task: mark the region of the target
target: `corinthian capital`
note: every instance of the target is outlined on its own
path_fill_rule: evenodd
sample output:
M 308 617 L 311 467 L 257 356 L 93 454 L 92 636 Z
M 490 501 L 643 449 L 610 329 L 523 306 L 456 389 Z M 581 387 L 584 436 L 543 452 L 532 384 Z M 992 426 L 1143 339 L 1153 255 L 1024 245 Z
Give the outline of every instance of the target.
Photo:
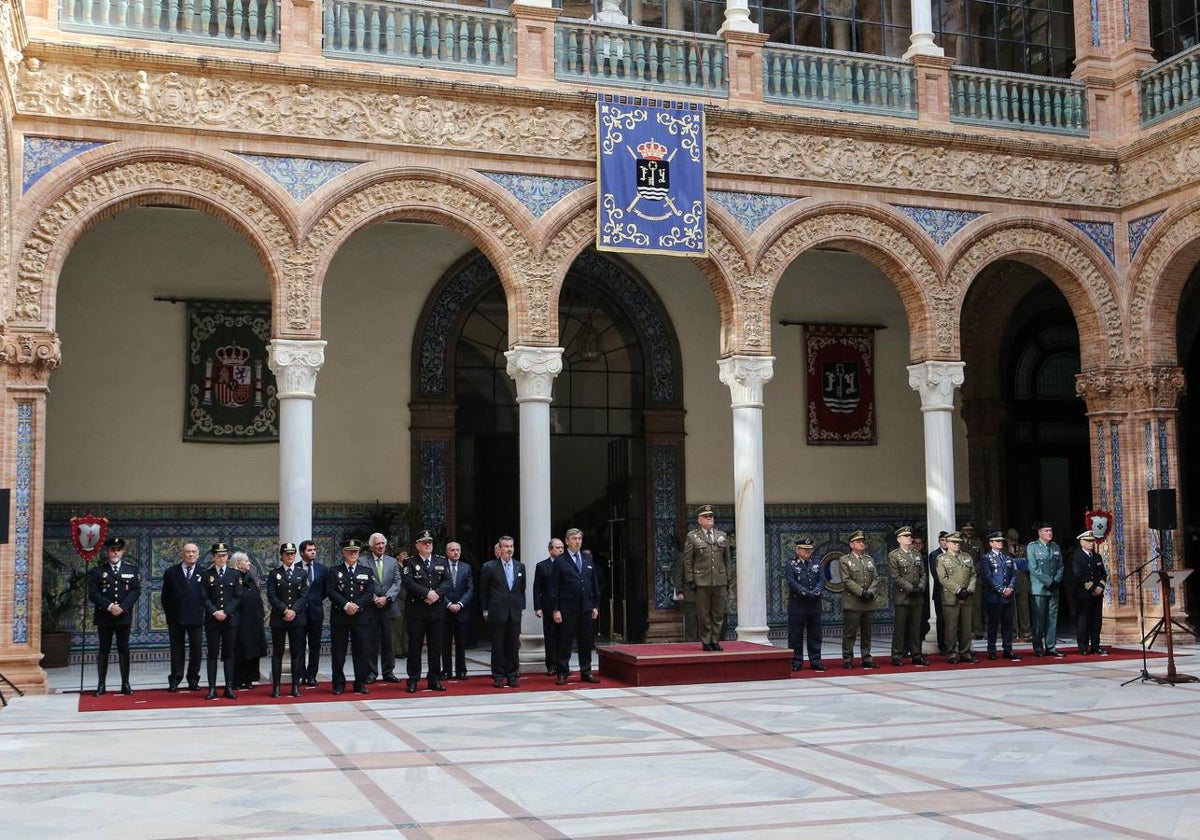
M 728 386 L 731 392 L 731 404 L 732 408 L 747 407 L 762 407 L 764 386 L 773 378 L 774 356 L 757 356 L 736 355 L 718 360 L 720 381 Z
M 1148 366 L 1128 369 L 1103 368 L 1080 373 L 1076 378 L 1076 393 L 1085 400 L 1090 412 L 1113 411 L 1139 411 L 1176 408 L 1180 397 L 1186 389 L 1186 379 L 1182 368 L 1171 366 Z
M 61 348 L 58 336 L 51 332 L 29 332 L 7 333 L 0 327 L 0 362 L 8 367 L 7 375 L 11 383 L 24 383 L 30 385 L 45 385 L 50 373 L 61 364 Z
M 920 396 L 923 411 L 952 411 L 954 407 L 954 391 L 963 384 L 965 363 L 960 361 L 928 361 L 908 367 L 910 387 L 917 391 Z
M 507 361 L 507 373 L 517 384 L 517 402 L 550 402 L 554 380 L 563 369 L 562 356 L 565 349 L 558 347 L 516 346 L 505 353 Z
M 279 399 L 299 398 L 311 400 L 315 398 L 315 386 L 317 374 L 324 362 L 324 348 L 328 342 L 321 340 L 295 340 L 273 339 L 268 346 L 269 353 L 268 364 L 277 379 L 277 395 Z

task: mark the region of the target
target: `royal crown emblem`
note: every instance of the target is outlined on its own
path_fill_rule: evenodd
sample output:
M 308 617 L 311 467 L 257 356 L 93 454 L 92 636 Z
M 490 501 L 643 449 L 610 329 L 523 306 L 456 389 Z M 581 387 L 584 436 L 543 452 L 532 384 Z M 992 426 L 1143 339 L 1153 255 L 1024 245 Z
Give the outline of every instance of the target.
M 231 344 L 216 348 L 213 352 L 214 358 L 206 359 L 203 404 L 210 405 L 214 398 L 221 405 L 232 408 L 248 405 L 253 398 L 255 406 L 262 406 L 262 360 L 256 360 L 251 364 L 251 350 L 243 346 Z

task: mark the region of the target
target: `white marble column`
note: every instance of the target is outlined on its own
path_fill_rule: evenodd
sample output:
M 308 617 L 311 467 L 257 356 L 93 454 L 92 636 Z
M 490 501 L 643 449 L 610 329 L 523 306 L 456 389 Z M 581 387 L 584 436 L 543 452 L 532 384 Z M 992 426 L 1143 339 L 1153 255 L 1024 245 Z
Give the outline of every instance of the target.
M 730 388 L 733 417 L 734 479 L 737 592 L 737 639 L 769 644 L 766 609 L 765 502 L 763 484 L 763 427 L 762 423 L 763 389 L 773 376 L 774 357 L 736 355 L 718 360 L 720 380 Z
M 953 427 L 955 390 L 964 383 L 964 363 L 959 361 L 930 361 L 908 367 L 910 387 L 919 392 L 924 419 L 925 465 L 927 508 L 927 551 L 935 550 L 939 531 L 955 531 L 955 476 Z M 930 632 L 924 643 L 924 653 L 937 652 L 936 612 L 932 606 L 932 585 L 930 591 Z
M 520 5 L 547 8 L 552 8 L 553 4 L 552 0 L 512 0 L 513 5 Z
M 298 543 L 312 537 L 313 473 L 313 405 L 317 373 L 323 365 L 326 342 L 322 340 L 293 340 L 275 339 L 270 342 L 268 364 L 275 375 L 280 409 L 280 488 L 279 492 L 280 540 Z
M 749 9 L 747 0 L 726 0 L 726 7 L 724 13 L 724 21 L 719 30 L 719 34 L 729 31 L 748 32 L 759 32 L 759 26 L 749 18 Z
M 621 0 L 601 0 L 601 8 L 590 20 L 603 24 L 616 25 L 629 25 L 629 17 L 621 10 Z
M 906 59 L 915 55 L 944 56 L 944 50 L 935 44 L 932 23 L 931 0 L 911 0 L 911 32 L 910 39 L 911 45 L 904 55 Z
M 554 380 L 562 370 L 563 348 L 518 346 L 506 352 L 508 374 L 516 382 L 519 410 L 520 536 L 517 557 L 526 567 L 527 605 L 522 622 L 522 645 L 521 658 L 523 662 L 543 661 L 543 646 L 541 622 L 532 609 L 532 585 L 534 568 L 547 554 L 546 547 L 551 535 L 550 407 Z

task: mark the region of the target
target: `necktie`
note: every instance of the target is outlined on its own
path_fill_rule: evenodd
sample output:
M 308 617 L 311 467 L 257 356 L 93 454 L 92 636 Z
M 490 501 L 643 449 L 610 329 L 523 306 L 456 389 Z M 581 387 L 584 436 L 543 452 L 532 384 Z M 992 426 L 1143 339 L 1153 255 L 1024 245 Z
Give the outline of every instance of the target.
M 184 572 L 185 570 L 185 582 L 190 582 L 191 574 L 191 567 L 185 567 Z
M 578 572 L 579 571 L 581 574 L 582 570 L 581 560 L 578 553 L 573 553 L 572 556 Z
M 309 581 L 311 583 L 315 582 L 315 574 L 314 567 L 312 563 L 308 563 L 307 566 Z
M 513 572 L 511 563 L 505 561 L 504 566 L 505 574 L 508 587 L 511 591 L 513 584 Z
M 713 537 L 712 532 L 713 531 L 710 530 L 706 531 L 706 538 L 709 543 L 713 543 Z
M 457 580 L 457 563 L 453 562 L 451 565 L 450 570 L 452 586 L 456 586 Z
M 223 567 L 218 570 L 218 578 L 219 580 L 223 580 L 223 575 L 224 569 Z
M 383 565 L 382 558 L 377 558 L 377 571 L 380 582 L 383 578 Z

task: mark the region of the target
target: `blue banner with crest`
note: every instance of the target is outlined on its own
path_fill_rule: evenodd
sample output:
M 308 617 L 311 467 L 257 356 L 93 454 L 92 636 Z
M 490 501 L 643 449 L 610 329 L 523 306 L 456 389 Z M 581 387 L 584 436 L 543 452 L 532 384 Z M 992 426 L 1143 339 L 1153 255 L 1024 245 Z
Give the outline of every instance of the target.
M 600 94 L 597 101 L 598 143 L 598 211 L 597 250 L 707 257 L 704 149 L 704 105 L 696 103 L 677 102 L 630 95 Z

